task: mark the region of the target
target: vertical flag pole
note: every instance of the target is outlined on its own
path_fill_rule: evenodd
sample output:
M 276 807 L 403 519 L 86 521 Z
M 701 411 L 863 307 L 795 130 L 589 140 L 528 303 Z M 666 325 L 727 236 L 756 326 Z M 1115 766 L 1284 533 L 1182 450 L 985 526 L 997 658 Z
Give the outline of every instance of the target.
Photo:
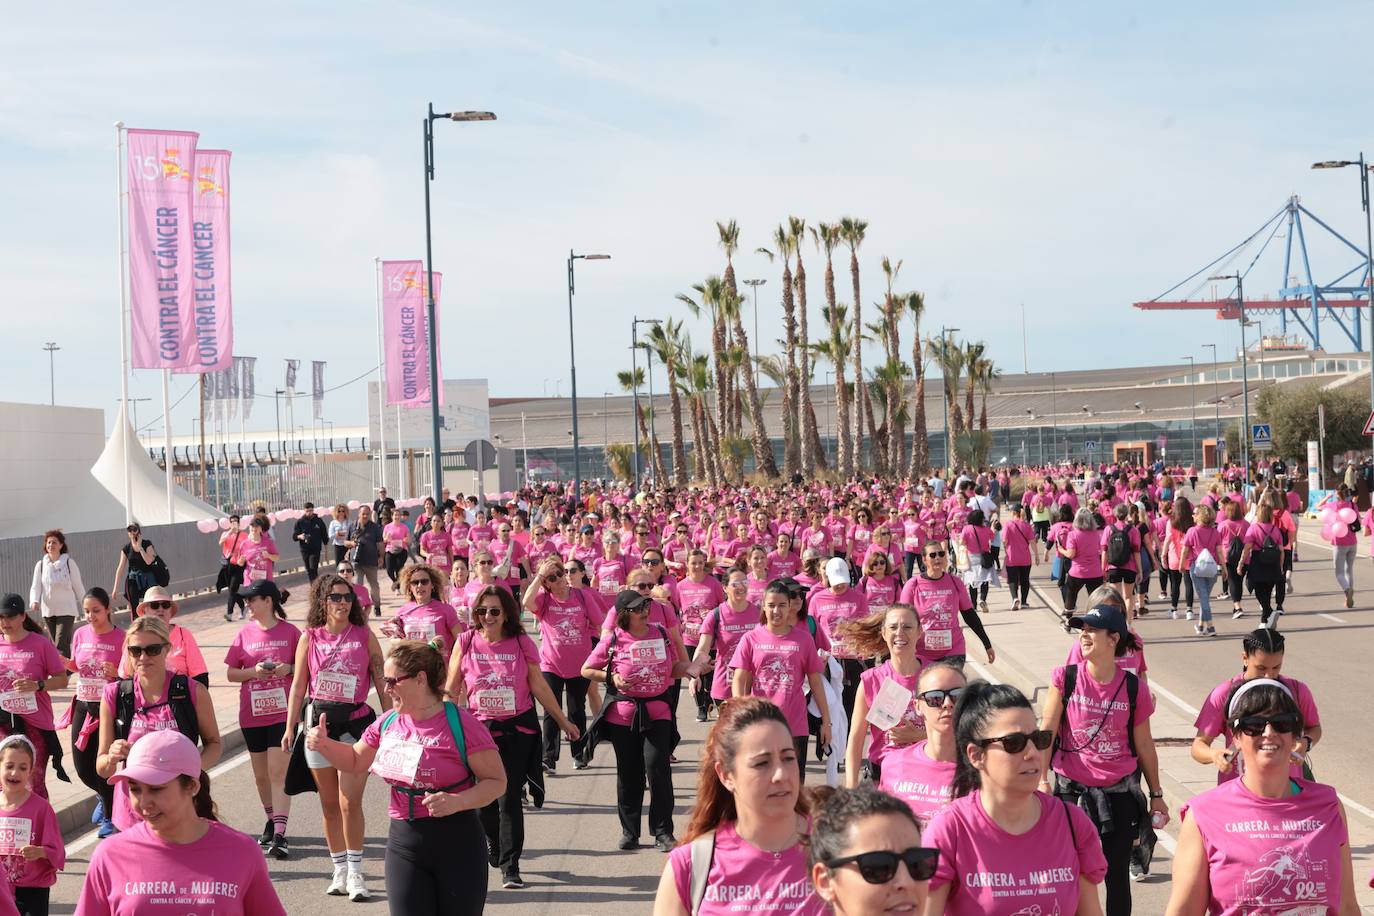
M 174 461 L 170 412 L 170 369 L 162 369 L 162 388 L 164 439 L 164 457 L 166 477 L 167 523 L 172 524 L 176 522 L 174 503 Z
M 116 146 L 117 190 L 117 238 L 120 297 L 119 327 L 121 360 L 121 408 L 119 421 L 122 426 L 119 432 L 123 443 L 123 487 L 126 524 L 133 523 L 131 452 L 132 446 L 130 439 L 133 431 L 128 419 L 129 413 L 129 389 L 130 357 L 127 325 L 129 308 L 127 253 L 125 234 L 127 224 L 124 155 L 124 122 L 118 120 L 115 125 L 117 139 Z
M 401 407 L 399 403 L 395 410 L 396 416 L 398 471 L 398 481 L 399 495 L 403 498 L 409 498 L 409 493 L 412 483 L 408 482 L 407 469 L 405 463 L 403 440 L 401 429 Z
M 377 327 L 378 369 L 378 420 L 380 472 L 380 487 L 387 487 L 387 458 L 385 428 L 385 392 L 386 380 L 384 348 L 383 344 L 382 287 L 383 280 L 382 275 L 381 258 L 375 258 L 377 281 Z

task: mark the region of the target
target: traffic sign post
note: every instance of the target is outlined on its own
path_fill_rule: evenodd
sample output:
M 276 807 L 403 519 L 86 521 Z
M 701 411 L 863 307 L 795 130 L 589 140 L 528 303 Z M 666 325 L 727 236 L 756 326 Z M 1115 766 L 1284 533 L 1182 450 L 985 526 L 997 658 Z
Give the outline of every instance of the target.
M 1257 451 L 1265 451 L 1272 450 L 1273 445 L 1271 425 L 1266 423 L 1251 424 L 1251 434 L 1252 448 Z
M 1371 412 L 1362 430 L 1362 435 L 1367 437 L 1374 436 L 1374 411 Z
M 1098 450 L 1098 440 L 1088 439 L 1084 443 L 1085 452 L 1094 453 Z

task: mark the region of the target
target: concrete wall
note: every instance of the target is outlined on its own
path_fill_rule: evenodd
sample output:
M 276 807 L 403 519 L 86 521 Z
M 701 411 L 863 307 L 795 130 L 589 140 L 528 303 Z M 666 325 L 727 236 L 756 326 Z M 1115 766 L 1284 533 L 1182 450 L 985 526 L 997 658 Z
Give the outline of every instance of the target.
M 124 514 L 118 502 L 96 482 L 89 472 L 107 442 L 101 409 L 10 403 L 0 403 L 0 536 L 33 534 L 55 526 L 68 530 L 89 530 L 122 526 Z

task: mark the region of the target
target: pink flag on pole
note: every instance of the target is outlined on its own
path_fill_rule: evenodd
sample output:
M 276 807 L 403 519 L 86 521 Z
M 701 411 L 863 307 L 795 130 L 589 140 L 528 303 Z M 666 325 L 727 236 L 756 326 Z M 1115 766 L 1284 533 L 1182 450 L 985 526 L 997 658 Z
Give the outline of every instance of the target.
M 426 407 L 430 405 L 428 331 L 423 261 L 382 261 L 383 295 L 382 299 L 384 348 L 386 364 L 387 404 L 408 407 Z M 442 283 L 442 273 L 434 272 L 436 321 Z M 442 407 L 443 393 L 441 384 L 439 394 Z
M 132 361 L 133 368 L 172 369 L 192 366 L 195 358 L 195 327 L 193 307 L 193 274 L 194 170 L 198 133 L 131 129 L 127 131 L 128 177 L 129 261 Z
M 191 373 L 217 372 L 230 367 L 232 360 L 232 331 L 230 241 L 229 178 L 230 152 L 225 150 L 197 150 L 195 154 L 191 276 L 193 307 L 194 345 L 191 360 L 177 371 Z

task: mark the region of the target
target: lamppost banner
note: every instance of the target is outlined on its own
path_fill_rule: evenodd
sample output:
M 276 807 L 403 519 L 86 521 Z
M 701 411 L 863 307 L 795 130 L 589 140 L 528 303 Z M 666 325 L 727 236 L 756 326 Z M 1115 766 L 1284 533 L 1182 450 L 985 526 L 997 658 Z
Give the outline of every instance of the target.
M 430 405 L 428 329 L 424 263 L 419 260 L 408 261 L 382 261 L 382 279 L 383 339 L 386 369 L 387 404 L 405 407 L 426 407 Z M 436 322 L 442 283 L 442 274 L 436 271 L 433 275 Z M 442 385 L 440 386 L 440 407 L 443 403 Z
M 185 373 L 202 373 L 220 371 L 230 367 L 232 358 L 229 179 L 230 152 L 225 150 L 196 150 L 193 221 L 191 236 L 192 254 L 190 277 L 193 299 L 194 349 L 192 361 L 177 371 Z
M 194 365 L 196 344 L 193 289 L 194 173 L 198 134 L 194 132 L 131 129 L 127 131 L 128 229 L 132 367 L 148 369 L 185 369 Z

